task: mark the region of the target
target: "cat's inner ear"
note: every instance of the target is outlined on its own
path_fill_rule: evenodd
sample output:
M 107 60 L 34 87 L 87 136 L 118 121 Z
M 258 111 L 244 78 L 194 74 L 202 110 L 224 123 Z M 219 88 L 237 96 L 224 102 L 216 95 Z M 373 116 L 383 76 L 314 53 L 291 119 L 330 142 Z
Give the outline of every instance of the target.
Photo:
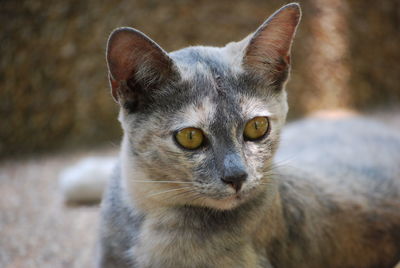
M 111 89 L 113 98 L 122 105 L 128 104 L 138 106 L 142 100 L 154 90 L 160 87 L 166 80 L 170 79 L 176 74 L 173 61 L 161 47 L 141 32 L 131 28 L 118 28 L 112 32 L 109 38 L 107 48 L 107 59 Z
M 243 64 L 246 69 L 250 70 L 272 79 L 272 82 L 280 82 L 286 79 L 290 63 L 290 52 L 293 39 L 300 20 L 301 14 L 300 6 L 296 3 L 292 3 L 282 7 L 278 10 L 264 22 L 250 38 L 250 40 L 245 50 L 244 55 Z

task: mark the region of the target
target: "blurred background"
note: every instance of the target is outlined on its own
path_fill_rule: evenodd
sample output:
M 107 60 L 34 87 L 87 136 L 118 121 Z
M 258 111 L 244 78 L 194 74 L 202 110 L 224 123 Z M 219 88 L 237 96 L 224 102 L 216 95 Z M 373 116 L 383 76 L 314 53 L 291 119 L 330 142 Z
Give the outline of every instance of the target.
M 276 9 L 289 1 L 273 0 L 169 0 L 129 0 L 124 1 L 72 0 L 64 1 L 42 0 L 2 0 L 0 6 L 0 119 L 0 157 L 10 157 L 82 146 L 89 146 L 118 141 L 121 131 L 116 119 L 117 107 L 109 93 L 104 53 L 108 35 L 115 27 L 130 26 L 141 30 L 169 51 L 196 44 L 219 46 L 231 41 L 241 39 L 254 30 Z M 353 108 L 359 110 L 368 110 L 400 105 L 400 0 L 375 1 L 371 0 L 305 0 L 300 2 L 303 9 L 303 18 L 293 49 L 293 67 L 292 78 L 289 84 L 290 118 L 296 118 L 318 109 L 341 108 Z
M 62 169 L 89 155 L 116 155 L 122 132 L 117 121 L 117 107 L 109 93 L 105 60 L 105 48 L 108 35 L 115 27 L 130 26 L 143 31 L 168 51 L 196 44 L 219 46 L 231 41 L 240 40 L 253 31 L 273 12 L 288 1 L 272 0 L 114 0 L 17 0 L 0 0 L 0 7 L 0 194 L 0 267 L 90 267 L 96 234 L 98 207 L 66 207 L 59 192 L 57 178 Z M 360 111 L 380 120 L 393 123 L 400 130 L 400 0 L 300 0 L 303 11 L 303 19 L 294 44 L 292 78 L 288 85 L 290 108 L 289 120 L 293 120 L 319 110 L 340 109 Z

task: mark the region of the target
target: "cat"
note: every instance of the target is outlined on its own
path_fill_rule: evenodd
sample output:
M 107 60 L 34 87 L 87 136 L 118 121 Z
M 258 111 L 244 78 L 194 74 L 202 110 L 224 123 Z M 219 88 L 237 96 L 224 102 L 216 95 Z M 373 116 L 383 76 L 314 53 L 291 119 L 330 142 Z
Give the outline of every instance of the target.
M 285 85 L 289 77 L 291 45 L 301 17 L 300 6 L 295 2 L 281 7 L 255 31 L 240 42 L 232 42 L 223 47 L 189 47 L 169 53 L 141 32 L 131 28 L 117 28 L 110 36 L 107 48 L 107 59 L 112 97 L 121 106 L 119 117 L 124 133 L 119 161 L 103 198 L 97 261 L 97 267 L 217 267 L 334 268 L 353 268 L 394 267 L 400 259 L 400 136 L 382 124 L 358 116 L 334 119 L 309 118 L 283 127 L 288 109 Z

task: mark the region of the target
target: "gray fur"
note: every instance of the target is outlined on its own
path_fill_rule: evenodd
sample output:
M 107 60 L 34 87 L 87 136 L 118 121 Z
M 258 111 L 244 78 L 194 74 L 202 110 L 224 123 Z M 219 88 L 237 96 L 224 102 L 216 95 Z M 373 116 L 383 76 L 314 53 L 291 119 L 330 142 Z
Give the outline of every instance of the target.
M 258 61 L 263 53 L 253 53 L 253 44 L 258 42 L 250 37 L 241 42 L 229 44 L 224 48 L 190 47 L 163 56 L 156 46 L 157 53 L 149 54 L 147 66 L 172 70 L 170 76 L 153 83 L 142 82 L 147 74 L 133 68 L 132 77 L 117 78 L 118 67 L 110 66 L 112 91 L 121 105 L 120 119 L 124 132 L 120 161 L 102 204 L 102 219 L 98 261 L 98 267 L 286 267 L 393 267 L 400 253 L 400 137 L 383 126 L 360 118 L 325 121 L 310 119 L 288 126 L 282 135 L 282 147 L 275 157 L 287 111 L 285 84 L 289 67 L 284 59 L 266 59 L 267 66 L 254 70 L 264 63 Z M 182 149 L 174 139 L 174 132 L 185 127 L 201 128 L 207 138 L 204 146 L 196 150 Z M 270 133 L 256 142 L 243 140 L 243 132 L 246 122 L 257 116 L 267 116 L 270 121 Z M 281 15 L 286 21 L 278 32 L 287 31 L 285 47 L 289 49 L 299 17 L 298 5 L 291 4 L 278 11 L 270 21 Z M 220 179 L 225 175 L 240 170 L 247 172 L 247 179 L 238 193 Z M 274 28 L 264 25 L 256 34 L 262 38 L 264 29 L 273 36 Z M 271 62 L 276 62 L 281 65 L 275 70 Z M 251 61 L 245 57 L 252 54 Z

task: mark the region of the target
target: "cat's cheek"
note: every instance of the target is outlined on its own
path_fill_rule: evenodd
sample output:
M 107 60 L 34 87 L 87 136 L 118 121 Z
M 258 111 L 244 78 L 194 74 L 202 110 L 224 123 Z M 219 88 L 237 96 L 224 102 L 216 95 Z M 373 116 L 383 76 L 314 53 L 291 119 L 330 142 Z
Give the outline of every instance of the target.
M 249 181 L 250 187 L 252 182 L 253 184 L 262 183 L 262 179 L 264 175 L 267 166 L 268 170 L 271 165 L 274 153 L 272 146 L 272 141 L 267 140 L 262 143 L 250 143 L 249 141 L 244 152 L 246 160 L 247 167 L 249 175 Z
M 255 163 L 259 163 L 264 166 L 264 163 L 267 159 L 272 158 L 272 153 L 270 149 L 270 146 L 268 146 L 268 142 L 250 142 L 250 141 L 245 143 L 243 151 L 244 151 L 244 155 L 249 165 L 254 165 Z

